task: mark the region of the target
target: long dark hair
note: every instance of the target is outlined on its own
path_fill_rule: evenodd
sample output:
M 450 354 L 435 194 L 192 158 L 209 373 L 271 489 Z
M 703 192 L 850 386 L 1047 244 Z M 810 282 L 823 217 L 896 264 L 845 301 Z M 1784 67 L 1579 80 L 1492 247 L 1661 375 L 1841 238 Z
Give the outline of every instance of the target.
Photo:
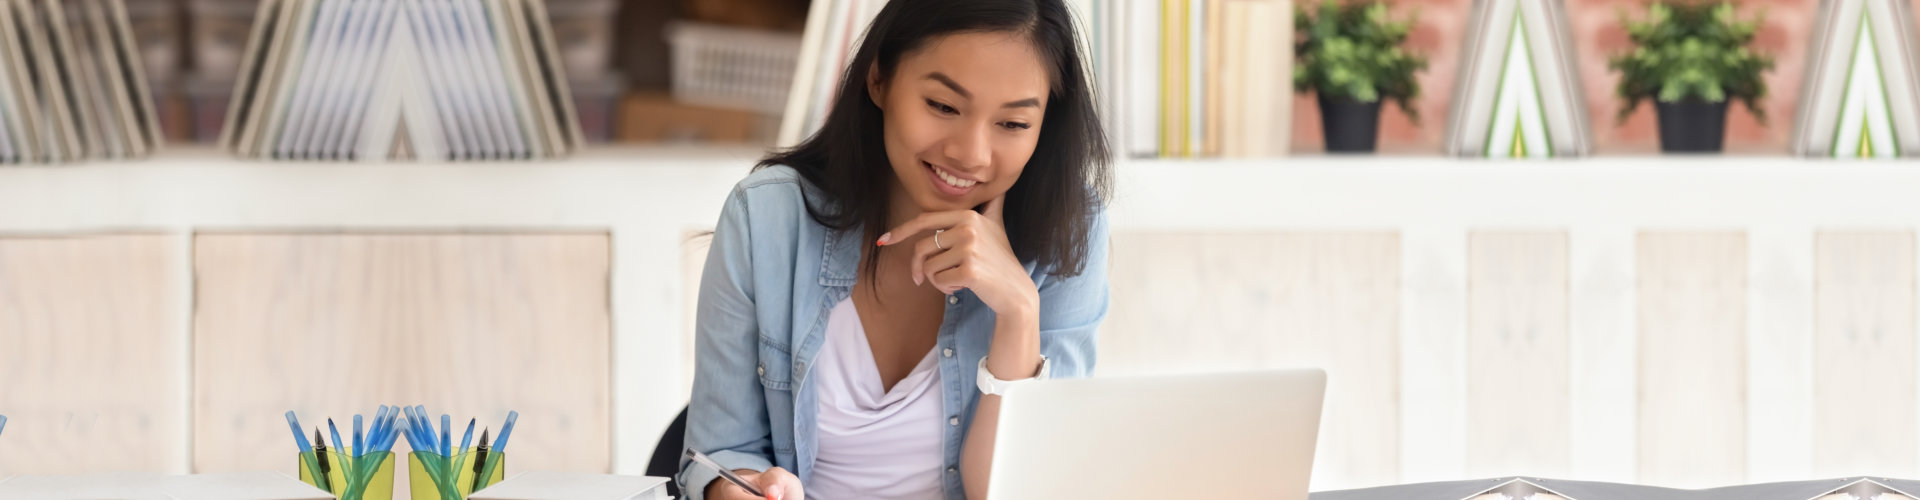
M 1070 12 L 1061 0 L 890 0 L 873 20 L 849 65 L 821 130 L 794 148 L 769 154 L 754 169 L 777 165 L 789 165 L 828 198 L 822 209 L 806 203 L 811 218 L 834 231 L 864 226 L 866 240 L 876 240 L 886 229 L 892 171 L 883 140 L 883 116 L 868 92 L 868 68 L 877 68 L 880 79 L 891 79 L 901 58 L 942 36 L 962 33 L 1011 32 L 1028 38 L 1049 68 L 1051 85 L 1038 142 L 1020 178 L 1006 194 L 1004 211 L 1007 235 L 1014 252 L 1023 262 L 1035 262 L 1051 276 L 1070 277 L 1083 272 L 1094 216 L 1111 194 L 1110 150 L 1096 111 L 1094 89 L 1084 70 L 1081 46 Z M 877 247 L 864 264 L 869 274 L 877 268 Z

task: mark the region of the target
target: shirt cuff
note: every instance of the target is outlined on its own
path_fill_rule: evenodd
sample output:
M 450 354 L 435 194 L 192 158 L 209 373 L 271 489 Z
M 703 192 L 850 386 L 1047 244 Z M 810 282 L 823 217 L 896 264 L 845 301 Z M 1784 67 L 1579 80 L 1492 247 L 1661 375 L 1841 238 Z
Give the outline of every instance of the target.
M 691 500 L 705 500 L 705 488 L 721 476 L 718 472 L 704 465 L 694 463 L 690 460 L 682 458 L 679 482 L 683 498 Z M 772 464 L 767 458 L 759 455 L 728 450 L 724 450 L 708 454 L 711 459 L 731 470 L 745 469 L 763 472 L 771 468 Z

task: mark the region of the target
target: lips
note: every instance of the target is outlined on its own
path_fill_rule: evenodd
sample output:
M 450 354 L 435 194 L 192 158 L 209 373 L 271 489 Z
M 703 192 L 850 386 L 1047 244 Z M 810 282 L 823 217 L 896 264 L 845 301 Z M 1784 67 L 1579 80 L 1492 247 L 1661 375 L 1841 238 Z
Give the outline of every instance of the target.
M 931 172 L 929 178 L 930 182 L 937 191 L 950 197 L 959 197 L 966 194 L 979 185 L 980 181 L 960 177 L 924 161 L 921 164 Z

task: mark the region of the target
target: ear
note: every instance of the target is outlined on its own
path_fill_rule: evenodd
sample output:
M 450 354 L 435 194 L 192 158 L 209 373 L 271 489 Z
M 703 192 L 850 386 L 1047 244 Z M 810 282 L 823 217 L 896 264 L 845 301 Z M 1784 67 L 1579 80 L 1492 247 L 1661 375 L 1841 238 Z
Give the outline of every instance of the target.
M 866 83 L 870 98 L 875 106 L 884 110 L 886 98 L 887 85 L 882 79 L 877 66 L 877 62 L 869 65 L 866 77 Z

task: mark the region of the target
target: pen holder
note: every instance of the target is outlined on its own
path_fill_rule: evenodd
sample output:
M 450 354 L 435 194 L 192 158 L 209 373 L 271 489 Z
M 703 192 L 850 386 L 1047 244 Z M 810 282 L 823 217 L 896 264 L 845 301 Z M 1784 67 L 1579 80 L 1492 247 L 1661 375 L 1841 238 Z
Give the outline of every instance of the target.
M 481 452 L 470 450 L 450 457 L 437 453 L 422 451 L 409 452 L 410 492 L 414 500 L 463 500 L 471 493 L 501 481 L 505 474 L 506 467 L 504 454 L 491 451 L 484 453 L 487 464 L 480 462 Z M 476 484 L 475 478 L 481 475 L 482 471 L 486 471 L 484 480 Z
M 328 492 L 339 500 L 392 500 L 395 466 L 392 452 L 373 452 L 355 459 L 348 453 L 329 451 L 320 455 L 326 458 L 327 481 L 325 487 L 319 483 L 312 472 L 312 467 L 319 466 L 318 456 L 313 452 L 302 452 L 298 459 L 299 480 Z

